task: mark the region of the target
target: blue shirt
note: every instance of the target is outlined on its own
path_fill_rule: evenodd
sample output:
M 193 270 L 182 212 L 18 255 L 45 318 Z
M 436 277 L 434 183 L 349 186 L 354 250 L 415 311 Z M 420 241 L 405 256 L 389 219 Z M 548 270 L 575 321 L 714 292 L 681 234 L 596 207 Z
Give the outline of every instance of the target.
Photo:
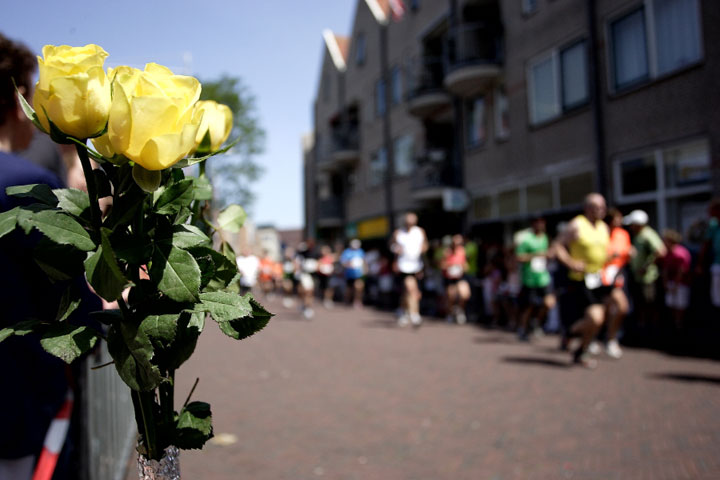
M 344 268 L 345 274 L 345 278 L 348 279 L 354 280 L 362 277 L 364 273 L 364 264 L 365 252 L 361 249 L 346 248 L 341 254 L 340 261 Z

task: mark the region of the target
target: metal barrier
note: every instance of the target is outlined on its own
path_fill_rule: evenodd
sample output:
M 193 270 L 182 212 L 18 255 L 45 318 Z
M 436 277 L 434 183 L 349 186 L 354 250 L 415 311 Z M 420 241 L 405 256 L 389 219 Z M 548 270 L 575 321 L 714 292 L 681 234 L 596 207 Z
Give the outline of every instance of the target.
M 83 477 L 87 480 L 124 480 L 130 456 L 134 451 L 137 434 L 129 387 L 122 382 L 114 366 L 110 365 L 96 370 L 91 370 L 91 366 L 103 364 L 112 361 L 105 342 L 101 342 L 98 352 L 90 357 L 85 365 L 84 391 L 82 405 L 84 417 L 84 426 L 82 439 L 85 471 Z

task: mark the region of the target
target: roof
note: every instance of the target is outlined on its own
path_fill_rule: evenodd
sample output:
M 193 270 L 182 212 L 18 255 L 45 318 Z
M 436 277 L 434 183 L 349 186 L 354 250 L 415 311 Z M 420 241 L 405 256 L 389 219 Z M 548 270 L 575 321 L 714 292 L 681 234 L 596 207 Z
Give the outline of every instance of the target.
M 349 49 L 350 38 L 338 35 L 328 29 L 323 31 L 323 37 L 334 64 L 337 69 L 342 72 L 346 70 L 347 61 Z
M 383 24 L 387 24 L 390 16 L 390 9 L 389 0 L 364 0 L 378 23 Z

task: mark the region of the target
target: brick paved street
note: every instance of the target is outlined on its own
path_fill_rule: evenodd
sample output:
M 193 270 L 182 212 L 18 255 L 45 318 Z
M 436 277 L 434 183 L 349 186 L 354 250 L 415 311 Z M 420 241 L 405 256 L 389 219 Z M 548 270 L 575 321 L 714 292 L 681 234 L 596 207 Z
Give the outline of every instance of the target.
M 296 311 L 283 308 L 278 302 L 264 302 L 277 316 L 256 336 L 238 343 L 222 335 L 213 323 L 208 323 L 194 356 L 179 372 L 177 399 L 184 399 L 196 376 L 201 378 L 193 399 L 212 403 L 216 436 L 221 440 L 237 436 L 237 443 L 207 445 L 204 451 L 181 453 L 183 480 L 253 479 L 258 480 L 344 479 L 383 480 L 408 479 L 436 480 L 519 479 L 719 479 L 720 470 L 720 362 L 669 356 L 655 351 L 627 349 L 621 362 L 602 357 L 595 372 L 569 366 L 569 355 L 556 351 L 557 338 L 551 335 L 531 345 L 518 343 L 509 332 L 430 321 L 418 330 L 395 328 L 392 315 L 371 309 L 356 311 L 340 308 L 328 311 L 319 306 L 313 321 L 302 320 Z

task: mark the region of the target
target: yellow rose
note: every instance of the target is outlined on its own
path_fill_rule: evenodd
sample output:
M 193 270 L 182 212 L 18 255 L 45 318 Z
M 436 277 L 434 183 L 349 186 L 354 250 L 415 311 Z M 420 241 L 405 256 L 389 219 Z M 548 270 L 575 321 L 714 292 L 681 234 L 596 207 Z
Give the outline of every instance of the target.
M 106 127 L 111 101 L 110 84 L 103 69 L 104 60 L 108 55 L 100 46 L 90 44 L 83 47 L 58 46 L 46 45 L 43 49 L 43 58 L 38 56 L 39 72 L 39 79 L 36 85 L 33 102 L 39 120 L 46 130 L 50 131 L 48 118 L 65 134 L 81 139 L 97 136 Z
M 195 146 L 195 140 L 202 116 L 202 112 L 196 112 L 193 108 L 199 97 L 201 89 L 199 81 L 193 77 L 177 75 L 167 68 L 150 62 L 143 71 L 125 66 L 109 69 L 108 76 L 113 81 L 113 97 L 110 111 L 107 134 L 92 140 L 95 146 L 101 154 L 109 157 L 115 154 L 123 155 L 148 170 L 161 170 L 172 166 L 188 154 Z
M 228 106 L 211 100 L 201 100 L 196 103 L 195 108 L 196 111 L 202 112 L 202 121 L 196 137 L 196 149 L 199 148 L 206 134 L 209 134 L 210 141 L 209 150 L 202 149 L 204 153 L 205 151 L 212 152 L 217 151 L 230 135 L 233 125 L 233 116 L 232 112 Z

